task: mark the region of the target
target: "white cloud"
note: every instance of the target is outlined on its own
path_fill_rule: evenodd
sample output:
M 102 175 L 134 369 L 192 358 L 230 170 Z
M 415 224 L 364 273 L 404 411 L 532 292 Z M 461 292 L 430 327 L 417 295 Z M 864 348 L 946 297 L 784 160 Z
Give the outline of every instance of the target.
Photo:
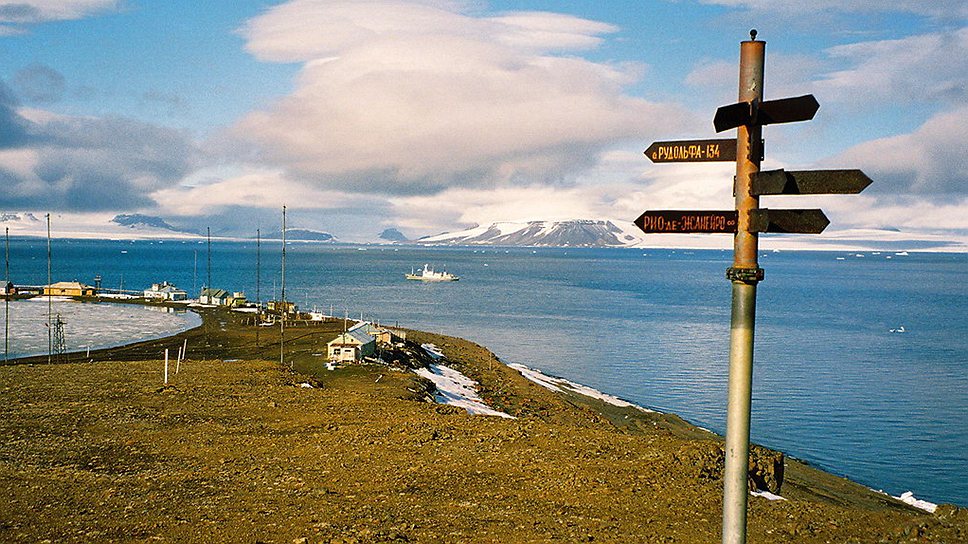
M 968 97 L 968 64 L 963 59 L 968 58 L 968 27 L 951 32 L 943 32 L 914 36 L 901 39 L 866 42 L 837 46 L 827 50 L 828 56 L 835 61 L 847 63 L 851 67 L 824 74 L 816 84 L 817 91 L 832 99 L 881 103 L 918 102 L 940 100 L 962 104 Z
M 319 185 L 394 193 L 429 192 L 452 186 L 492 186 L 564 181 L 593 164 L 599 151 L 621 140 L 647 138 L 652 126 L 673 126 L 685 113 L 677 106 L 660 106 L 624 94 L 624 87 L 635 80 L 637 67 L 599 64 L 563 53 L 595 46 L 612 26 L 565 15 L 532 12 L 505 14 L 499 17 L 475 17 L 460 12 L 452 3 L 381 1 L 328 2 L 297 0 L 276 7 L 249 22 L 243 30 L 249 51 L 262 60 L 304 63 L 294 92 L 265 111 L 251 113 L 237 124 L 232 134 L 256 147 L 262 160 L 294 171 Z
M 35 23 L 49 21 L 78 19 L 105 11 L 118 8 L 120 2 L 116 0 L 15 0 L 0 2 L 0 22 L 7 23 Z
M 162 189 L 151 194 L 151 198 L 157 203 L 159 214 L 179 216 L 193 216 L 216 215 L 229 208 L 247 208 L 280 209 L 284 205 L 293 210 L 317 210 L 364 205 L 367 198 L 363 195 L 313 188 L 290 179 L 281 171 L 253 168 L 241 173 L 197 185 L 184 185 Z M 195 173 L 194 178 L 204 178 L 208 176 L 205 171 Z
M 961 18 L 968 17 L 968 6 L 961 0 L 814 0 L 810 2 L 799 0 L 702 0 L 703 3 L 738 8 L 743 8 L 753 12 L 766 13 L 778 15 L 787 14 L 813 14 L 833 11 L 847 13 L 870 12 L 906 13 L 942 18 Z
M 953 110 L 937 114 L 912 133 L 874 140 L 856 146 L 825 162 L 838 165 L 845 164 L 861 168 L 878 182 L 868 191 L 884 193 L 888 195 L 915 195 L 936 200 L 968 195 L 968 154 L 964 143 L 968 140 L 968 105 Z

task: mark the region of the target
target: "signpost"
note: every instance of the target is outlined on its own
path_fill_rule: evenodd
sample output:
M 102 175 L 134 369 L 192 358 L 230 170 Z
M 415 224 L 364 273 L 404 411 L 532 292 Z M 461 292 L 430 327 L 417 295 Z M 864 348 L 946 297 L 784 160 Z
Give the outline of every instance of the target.
M 737 214 L 736 210 L 718 211 L 703 210 L 705 211 L 647 211 L 633 222 L 646 233 L 735 233 L 737 229 Z
M 768 195 L 855 194 L 864 190 L 872 181 L 859 170 L 793 171 L 776 170 L 761 172 L 763 125 L 812 120 L 819 108 L 817 100 L 811 95 L 767 101 L 762 100 L 765 42 L 757 41 L 754 29 L 749 40 L 740 43 L 739 96 L 737 103 L 718 108 L 713 121 L 716 132 L 737 128 L 735 145 L 725 144 L 723 140 L 703 140 L 653 143 L 644 153 L 655 163 L 678 162 L 703 162 L 736 160 L 736 172 L 734 180 L 735 211 L 691 211 L 655 210 L 644 212 L 634 223 L 647 233 L 734 233 L 734 260 L 726 275 L 732 286 L 732 298 L 722 542 L 726 544 L 746 543 L 746 522 L 753 351 L 757 283 L 764 279 L 764 272 L 758 265 L 758 234 L 763 233 L 821 233 L 830 222 L 820 209 L 760 209 L 758 197 Z
M 873 182 L 860 170 L 836 170 L 794 171 L 788 172 L 780 169 L 776 170 L 757 172 L 752 179 L 752 190 L 754 195 L 794 195 L 817 194 L 858 194 Z
M 672 141 L 655 142 L 645 151 L 645 155 L 654 163 L 683 162 L 732 162 L 736 160 L 736 139 L 712 139 L 707 140 Z
M 745 125 L 761 125 L 804 121 L 811 120 L 819 109 L 819 104 L 813 95 L 761 102 L 756 99 L 749 100 L 718 108 L 714 118 L 714 126 L 717 132 L 739 127 Z

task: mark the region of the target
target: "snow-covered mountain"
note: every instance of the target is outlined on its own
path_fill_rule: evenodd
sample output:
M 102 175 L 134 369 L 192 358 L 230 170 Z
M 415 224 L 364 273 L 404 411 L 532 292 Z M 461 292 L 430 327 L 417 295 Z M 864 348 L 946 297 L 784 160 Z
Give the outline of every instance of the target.
M 591 247 L 622 247 L 640 245 L 644 240 L 643 235 L 632 223 L 612 220 L 569 220 L 557 221 L 499 222 L 462 231 L 442 234 L 420 238 L 416 243 L 432 245 L 488 245 L 511 246 Z

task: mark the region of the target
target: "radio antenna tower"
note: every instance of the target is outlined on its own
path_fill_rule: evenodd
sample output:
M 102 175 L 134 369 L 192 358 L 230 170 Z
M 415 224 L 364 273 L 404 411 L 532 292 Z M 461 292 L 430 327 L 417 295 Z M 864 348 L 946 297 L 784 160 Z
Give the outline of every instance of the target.
M 64 333 L 64 326 L 66 323 L 61 319 L 61 315 L 58 312 L 52 326 L 53 350 L 55 354 L 59 357 L 63 356 L 66 352 L 66 341 Z

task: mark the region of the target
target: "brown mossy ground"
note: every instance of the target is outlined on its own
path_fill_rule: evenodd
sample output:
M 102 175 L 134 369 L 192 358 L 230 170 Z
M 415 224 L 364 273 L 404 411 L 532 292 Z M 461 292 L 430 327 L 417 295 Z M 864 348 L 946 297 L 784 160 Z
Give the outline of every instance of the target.
M 718 439 L 670 415 L 613 407 L 580 396 L 556 394 L 527 381 L 480 346 L 455 338 L 410 331 L 409 339 L 437 344 L 453 366 L 480 382 L 484 399 L 518 419 L 472 416 L 460 409 L 423 402 L 428 384 L 413 374 L 374 365 L 322 370 L 325 343 L 343 329 L 340 322 L 289 328 L 283 365 L 279 363 L 278 329 L 255 329 L 234 313 L 206 313 L 203 326 L 173 338 L 92 353 L 90 359 L 62 364 L 20 364 L 0 369 L 0 542 L 152 542 L 537 542 L 718 542 L 722 483 L 715 471 L 698 470 L 694 459 Z M 780 503 L 750 497 L 749 542 L 965 542 L 968 537 L 967 511 L 946 507 L 931 516 L 847 481 L 789 460 Z M 172 358 L 185 337 L 189 342 L 188 358 L 164 386 L 161 353 L 168 346 Z

